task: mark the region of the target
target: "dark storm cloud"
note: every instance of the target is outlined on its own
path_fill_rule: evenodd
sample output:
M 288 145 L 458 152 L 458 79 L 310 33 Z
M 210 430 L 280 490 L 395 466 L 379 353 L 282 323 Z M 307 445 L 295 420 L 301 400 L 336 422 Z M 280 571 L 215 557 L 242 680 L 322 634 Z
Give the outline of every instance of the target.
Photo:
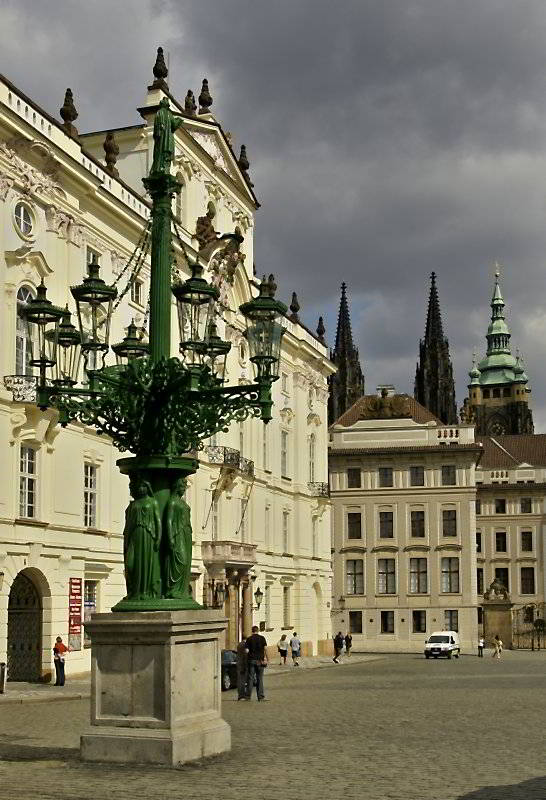
M 171 90 L 181 99 L 189 86 L 198 93 L 202 76 L 208 76 L 217 117 L 249 151 L 251 172 L 262 207 L 257 216 L 255 254 L 258 271 L 276 273 L 284 297 L 297 290 L 304 320 L 314 329 L 319 314 L 325 314 L 328 338 L 333 341 L 341 279 L 349 283 L 353 328 L 371 390 L 380 382 L 393 382 L 401 390 L 411 389 L 419 336 L 423 333 L 429 273 L 435 270 L 462 403 L 473 347 L 483 351 L 495 259 L 503 264 L 503 284 L 515 344 L 524 352 L 533 387 L 537 420 L 546 424 L 546 381 L 542 343 L 546 336 L 545 301 L 546 121 L 546 5 L 543 0 L 371 0 L 332 3 L 319 0 L 196 0 L 192 2 L 57 2 L 54 6 L 23 0 L 2 5 L 4 73 L 55 114 L 67 84 L 74 89 L 80 113 L 79 126 L 82 131 L 133 122 L 149 81 L 156 46 L 161 43 L 169 54 Z

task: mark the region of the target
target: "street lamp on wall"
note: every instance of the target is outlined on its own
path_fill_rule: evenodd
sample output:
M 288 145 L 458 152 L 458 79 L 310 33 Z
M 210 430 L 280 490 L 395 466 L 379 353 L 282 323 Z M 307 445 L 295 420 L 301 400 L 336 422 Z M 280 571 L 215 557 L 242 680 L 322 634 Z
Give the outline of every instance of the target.
M 262 591 L 259 586 L 255 591 L 254 595 L 255 605 L 253 610 L 259 610 L 262 602 L 264 593 Z

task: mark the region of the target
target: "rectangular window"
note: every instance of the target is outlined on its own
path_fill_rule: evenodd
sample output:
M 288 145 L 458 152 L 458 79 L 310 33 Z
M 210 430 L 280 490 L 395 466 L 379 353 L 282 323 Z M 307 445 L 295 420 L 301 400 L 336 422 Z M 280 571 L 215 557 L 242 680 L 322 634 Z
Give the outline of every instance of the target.
M 424 466 L 410 466 L 410 486 L 424 486 Z
M 283 553 L 290 553 L 289 532 L 289 511 L 283 511 L 282 516 L 282 539 Z
M 290 586 L 283 586 L 283 627 L 287 628 L 291 625 L 290 612 L 291 612 L 290 605 Z
M 380 616 L 381 624 L 381 633 L 394 633 L 394 611 L 381 611 L 381 618 Z
M 361 472 L 360 468 L 347 468 L 347 488 L 361 488 Z
M 507 552 L 507 541 L 506 532 L 502 531 L 495 531 L 495 548 L 496 552 Z
M 266 504 L 265 508 L 264 519 L 264 527 L 265 547 L 266 551 L 271 551 L 271 546 L 270 513 L 270 506 Z
M 442 533 L 444 537 L 455 537 L 457 534 L 457 519 L 456 510 L 451 510 L 447 509 L 442 511 Z
M 451 630 L 457 632 L 459 631 L 458 622 L 458 610 L 445 610 L 444 615 L 445 626 L 446 630 Z
M 384 511 L 379 513 L 380 533 L 379 532 L 380 538 L 393 538 L 393 512 L 388 512 Z
M 364 594 L 363 559 L 348 559 L 346 563 L 346 593 L 349 595 Z
M 217 540 L 219 532 L 219 510 L 218 499 L 214 499 L 212 502 L 212 508 L 211 512 L 212 516 L 212 532 L 211 536 L 212 540 Z
M 262 466 L 264 470 L 268 470 L 269 466 L 268 455 L 268 426 L 264 424 L 262 427 Z
M 412 631 L 415 633 L 426 633 L 426 610 L 413 610 L 412 615 Z
M 477 611 L 477 621 L 478 625 L 483 625 L 483 608 L 478 606 Z
M 533 548 L 533 536 L 532 531 L 521 531 L 521 548 L 522 552 L 532 552 Z
M 281 431 L 281 476 L 288 476 L 288 431 Z
M 424 510 L 411 510 L 411 536 L 414 537 L 421 538 L 425 536 L 425 514 Z
M 480 532 L 476 532 L 476 550 L 477 554 L 482 552 L 482 533 Z
M 483 595 L 484 591 L 484 572 L 483 568 L 477 568 L 477 591 L 478 595 Z
M 505 514 L 506 512 L 506 499 L 495 499 L 495 513 L 498 514 Z
M 475 502 L 475 509 L 476 515 L 481 515 L 481 499 L 479 498 L 477 498 Z
M 91 264 L 98 264 L 100 259 L 101 254 L 99 252 L 88 246 L 86 249 L 86 275 L 87 273 L 87 267 Z
M 312 517 L 312 554 L 315 558 L 319 556 L 319 542 L 318 521 L 316 517 Z
M 97 466 L 88 463 L 84 463 L 84 527 L 89 528 L 97 528 Z
M 396 582 L 395 559 L 378 559 L 378 594 L 396 594 Z
M 535 572 L 534 567 L 521 567 L 521 594 L 535 594 Z
M 381 467 L 378 469 L 379 483 L 379 487 L 393 487 L 393 469 L 390 467 Z
M 354 633 L 361 634 L 363 629 L 362 628 L 362 611 L 349 611 L 349 627 L 350 633 Z
M 509 585 L 509 569 L 505 567 L 496 567 L 495 570 L 495 579 L 501 583 L 501 585 L 505 587 L 508 592 L 510 588 Z
M 240 501 L 240 513 L 239 532 L 241 536 L 241 541 L 246 542 L 246 517 L 247 499 L 242 498 Z
M 410 593 L 426 593 L 428 590 L 427 558 L 410 558 Z
M 264 592 L 264 615 L 266 628 L 271 628 L 271 589 L 270 585 L 266 585 Z
M 532 497 L 522 497 L 520 501 L 520 507 L 521 513 L 532 513 Z
M 361 539 L 362 535 L 361 516 L 361 512 L 349 512 L 347 515 L 347 521 L 348 539 Z
M 284 393 L 288 393 L 288 374 L 282 371 L 281 376 L 281 391 Z
M 456 465 L 443 465 L 441 469 L 442 483 L 443 486 L 456 485 Z
M 83 612 L 83 622 L 87 622 L 91 620 L 91 615 L 97 611 L 97 597 L 98 581 L 94 580 L 84 580 L 84 595 L 83 599 L 84 603 Z M 84 647 L 88 647 L 91 645 L 91 641 L 84 627 Z
M 445 557 L 441 559 L 441 570 L 442 568 L 441 584 L 443 593 L 457 593 L 460 591 L 459 586 L 459 557 Z
M 20 452 L 19 493 L 19 516 L 22 518 L 36 518 L 37 514 L 37 457 L 36 452 L 33 448 L 25 446 L 21 446 Z
M 142 281 L 138 279 L 134 279 L 131 285 L 131 301 L 135 304 L 141 306 L 143 305 L 143 295 L 144 297 L 143 287 L 144 285 Z

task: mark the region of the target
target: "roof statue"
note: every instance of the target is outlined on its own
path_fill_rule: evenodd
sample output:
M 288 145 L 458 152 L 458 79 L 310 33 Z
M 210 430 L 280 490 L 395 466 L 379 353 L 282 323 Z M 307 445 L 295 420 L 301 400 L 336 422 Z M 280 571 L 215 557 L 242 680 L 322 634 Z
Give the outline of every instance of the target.
M 78 131 L 72 123 L 77 119 L 78 114 L 73 101 L 73 94 L 71 89 L 67 87 L 65 94 L 63 105 L 60 110 L 60 115 L 63 120 L 63 127 L 68 134 L 74 138 L 78 138 Z
M 120 150 L 115 139 L 114 133 L 111 131 L 107 133 L 103 144 L 103 148 L 105 152 L 106 171 L 113 177 L 119 177 L 119 172 L 115 166 Z
M 449 425 L 457 423 L 457 414 L 455 398 L 455 385 L 448 341 L 444 335 L 436 279 L 436 274 L 432 271 L 425 334 L 424 339 L 420 340 L 419 349 L 419 361 L 416 368 L 414 391 L 414 396 L 416 400 L 427 408 L 441 421 Z
M 153 135 L 154 142 L 153 159 L 152 166 L 150 174 L 170 174 L 170 167 L 174 154 L 174 131 L 183 124 L 183 119 L 179 117 L 175 117 L 170 110 L 168 98 L 164 98 L 160 101 L 159 108 L 155 116 Z
M 195 100 L 194 94 L 192 90 L 188 89 L 185 99 L 185 113 L 191 116 L 196 116 L 197 106 Z
M 213 99 L 209 91 L 208 81 L 205 77 L 202 83 L 202 87 L 201 92 L 198 99 L 200 107 L 199 110 L 199 114 L 203 114 L 210 113 L 210 107 L 213 103 Z
M 365 384 L 364 375 L 361 368 L 358 351 L 355 347 L 353 341 L 347 295 L 347 288 L 344 281 L 341 287 L 341 295 L 335 344 L 334 348 L 330 355 L 331 359 L 338 368 L 337 372 L 329 378 L 329 424 L 333 423 L 365 393 Z
M 158 47 L 156 59 L 153 69 L 154 80 L 151 88 L 157 89 L 158 88 L 168 91 L 168 85 L 166 81 L 168 74 L 168 69 L 164 59 L 163 51 L 163 47 Z

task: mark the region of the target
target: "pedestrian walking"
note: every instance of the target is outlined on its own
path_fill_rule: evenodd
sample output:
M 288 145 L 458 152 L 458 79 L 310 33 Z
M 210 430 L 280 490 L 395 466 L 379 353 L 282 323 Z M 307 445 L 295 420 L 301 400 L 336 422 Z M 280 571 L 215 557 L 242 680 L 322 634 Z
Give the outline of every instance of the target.
M 334 657 L 333 659 L 334 663 L 339 663 L 338 659 L 341 654 L 343 647 L 344 643 L 344 639 L 343 635 L 340 630 L 336 635 L 334 639 Z
M 53 651 L 54 661 L 56 676 L 55 686 L 65 686 L 65 660 L 66 654 L 70 649 L 63 643 L 62 638 L 58 635 Z
M 500 660 L 503 647 L 503 643 L 498 634 L 496 634 L 493 641 L 494 648 L 494 652 L 492 653 L 492 657 L 496 657 L 498 661 Z
M 267 654 L 267 643 L 265 637 L 259 634 L 258 626 L 252 626 L 252 634 L 246 641 L 246 648 L 248 655 L 248 670 L 247 699 L 250 700 L 255 677 L 256 679 L 256 691 L 258 701 L 265 700 L 263 677 L 264 669 L 267 665 L 268 661 Z
M 288 650 L 288 646 L 289 644 L 287 639 L 286 634 L 282 634 L 281 638 L 278 643 L 277 646 L 280 658 L 280 665 L 286 665 L 287 654 Z
M 345 647 L 347 656 L 351 655 L 350 654 L 350 651 L 352 647 L 352 636 L 348 631 L 344 638 L 345 643 Z
M 483 657 L 484 643 L 485 645 L 484 638 L 480 637 L 478 641 L 478 657 Z
M 292 655 L 293 665 L 295 667 L 299 666 L 299 661 L 301 649 L 301 642 L 298 637 L 297 632 L 294 632 L 292 637 L 290 641 L 290 646 Z
M 244 635 L 237 647 L 237 678 L 238 700 L 248 699 L 247 694 L 248 672 L 248 654 L 246 642 Z

